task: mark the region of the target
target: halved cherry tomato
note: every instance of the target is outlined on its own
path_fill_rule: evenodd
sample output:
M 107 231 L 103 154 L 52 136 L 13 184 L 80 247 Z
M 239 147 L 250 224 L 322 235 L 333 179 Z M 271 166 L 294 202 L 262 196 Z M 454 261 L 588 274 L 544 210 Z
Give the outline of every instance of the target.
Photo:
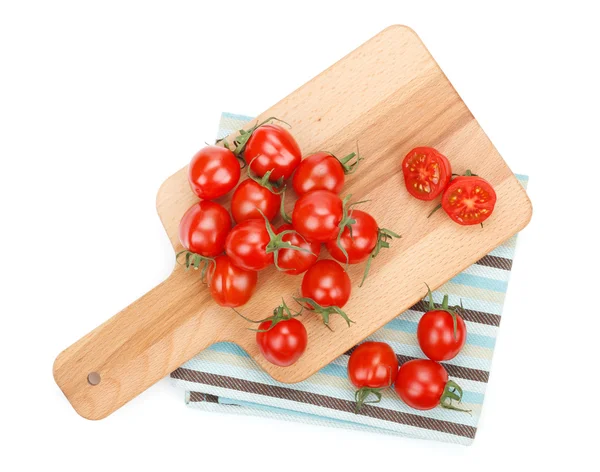
M 303 159 L 295 171 L 292 182 L 295 193 L 300 196 L 312 190 L 329 190 L 339 195 L 343 187 L 345 179 L 345 175 L 354 172 L 361 158 L 357 156 L 357 160 L 353 163 L 349 162 L 357 155 L 353 152 L 340 160 L 332 154 L 327 152 L 318 152 Z
M 186 249 L 193 253 L 206 257 L 213 257 L 223 252 L 227 235 L 231 228 L 231 217 L 225 208 L 219 204 L 209 201 L 200 201 L 189 208 L 181 219 L 179 226 L 179 237 L 182 244 Z
M 446 157 L 433 148 L 429 147 L 416 147 L 407 154 L 402 163 L 402 168 L 405 180 L 406 187 L 409 193 L 420 200 L 429 201 L 434 199 L 443 192 L 450 180 L 452 175 L 451 165 Z
M 270 362 L 276 365 L 285 367 L 291 365 L 297 361 L 305 351 L 307 346 L 308 336 L 307 331 L 302 322 L 295 318 L 279 321 L 271 328 L 273 321 L 266 321 L 260 324 L 256 336 L 256 341 L 263 356 Z
M 429 300 L 429 310 L 421 318 L 418 324 L 417 331 L 417 336 L 420 348 L 429 359 L 436 361 L 443 361 L 452 359 L 457 355 L 464 345 L 466 341 L 467 331 L 465 323 L 463 319 L 456 311 L 461 307 L 452 307 L 448 306 L 448 296 L 445 295 L 441 306 L 436 307 L 431 294 L 431 290 L 428 290 Z
M 309 241 L 320 242 L 326 242 L 330 240 L 336 239 L 340 229 L 339 225 L 344 216 L 343 202 L 338 195 L 327 190 L 314 190 L 303 195 L 296 201 L 292 216 L 292 223 L 296 231 L 297 231 Z
M 353 385 L 359 389 L 355 395 L 357 413 L 364 403 L 378 403 L 381 399 L 381 391 L 385 388 L 390 387 L 393 383 L 396 377 L 398 369 L 398 360 L 394 351 L 388 344 L 381 342 L 364 342 L 357 347 L 352 353 L 349 359 L 347 368 L 349 378 Z M 366 401 L 367 397 L 371 394 L 375 395 L 376 400 L 372 401 Z
M 192 191 L 199 197 L 206 200 L 210 200 L 218 198 L 226 194 L 235 187 L 239 180 L 241 171 L 239 162 L 233 152 L 223 147 L 217 146 L 207 146 L 199 151 L 192 159 L 188 168 L 188 178 Z
M 443 194 L 441 203 L 444 210 L 452 220 L 461 225 L 471 225 L 480 224 L 491 216 L 494 209 L 497 197 L 495 192 L 490 183 L 481 177 L 471 175 L 467 170 L 467 175 L 458 177 L 451 181 Z
M 278 212 L 281 201 L 280 195 L 272 191 L 250 178 L 241 183 L 236 189 L 232 196 L 231 203 L 232 216 L 237 223 L 251 219 L 262 219 L 260 211 L 266 216 L 269 221 L 273 220 Z
M 279 125 L 268 123 L 261 125 L 254 129 L 244 148 L 243 153 L 244 158 L 249 165 L 251 170 L 260 177 L 264 176 L 268 171 L 272 171 L 269 179 L 274 182 L 280 179 L 287 180 L 292 174 L 301 161 L 301 151 L 299 146 L 289 131 Z
M 336 313 L 343 317 L 349 326 L 352 322 L 342 309 L 344 305 L 348 302 L 351 292 L 351 282 L 348 275 L 341 265 L 335 261 L 327 259 L 323 259 L 318 261 L 308 269 L 303 278 L 301 286 L 301 293 L 302 297 L 297 299 L 298 302 L 303 303 L 305 307 L 322 316 L 325 325 L 329 326 L 330 315 Z
M 286 234 L 283 238 L 283 241 L 288 242 L 295 246 L 306 249 L 311 252 L 306 252 L 288 249 L 282 249 L 279 251 L 278 264 L 284 273 L 292 275 L 297 275 L 304 272 L 316 262 L 320 252 L 321 244 L 317 242 L 308 242 L 299 234 L 295 232 Z M 277 229 L 278 234 L 284 231 L 293 230 L 292 224 L 284 224 Z
M 400 366 L 395 382 L 394 388 L 399 397 L 410 407 L 420 410 L 427 410 L 432 409 L 439 405 L 444 408 L 462 411 L 467 411 L 454 406 L 453 400 L 460 402 L 462 398 L 463 392 L 459 385 L 448 379 L 448 374 L 442 365 L 427 359 L 415 359 L 406 362 Z
M 238 307 L 249 301 L 255 289 L 257 283 L 258 275 L 256 271 L 251 271 L 240 268 L 233 264 L 232 260 L 226 255 L 216 256 L 214 263 L 210 264 L 208 270 L 208 281 L 211 295 L 215 302 L 221 306 L 228 307 Z

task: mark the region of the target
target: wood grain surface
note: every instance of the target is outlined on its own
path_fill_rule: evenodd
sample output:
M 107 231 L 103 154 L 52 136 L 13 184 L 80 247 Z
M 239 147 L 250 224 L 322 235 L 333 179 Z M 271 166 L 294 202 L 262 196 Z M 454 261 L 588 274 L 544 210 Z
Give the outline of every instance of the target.
M 218 341 L 231 341 L 240 345 L 274 378 L 285 383 L 302 381 L 425 296 L 425 282 L 436 288 L 523 228 L 530 220 L 532 208 L 526 193 L 416 34 L 407 27 L 392 25 L 258 117 L 276 116 L 290 123 L 304 154 L 324 149 L 341 156 L 356 150 L 357 141 L 365 159 L 358 172 L 348 177 L 343 194 L 351 193 L 355 200 L 370 200 L 360 207 L 373 215 L 381 226 L 402 234 L 402 239 L 396 240 L 373 261 L 371 272 L 363 288 L 358 288 L 364 265 L 350 266 L 349 273 L 354 285 L 351 299 L 344 309 L 356 323 L 348 328 L 343 320 L 334 317 L 331 331 L 324 327 L 318 315 L 302 315 L 310 337 L 307 351 L 297 363 L 284 369 L 270 364 L 261 357 L 247 323 L 232 311 L 215 305 L 195 272 L 186 272 L 177 264 L 169 279 L 62 352 L 54 363 L 54 378 L 79 415 L 96 420 L 108 415 L 205 348 Z M 452 222 L 442 211 L 426 219 L 434 204 L 412 199 L 405 190 L 400 163 L 406 152 L 419 145 L 433 146 L 450 158 L 454 172 L 461 173 L 470 168 L 491 181 L 498 195 L 496 210 L 484 226 L 462 227 Z M 176 232 L 181 215 L 198 199 L 189 189 L 185 167 L 165 181 L 158 193 L 157 210 L 176 252 L 182 249 Z M 290 303 L 299 290 L 301 278 L 278 273 L 272 268 L 260 272 L 257 293 L 243 309 L 244 315 L 255 320 L 266 317 L 284 296 Z M 100 374 L 98 385 L 88 383 L 89 373 Z

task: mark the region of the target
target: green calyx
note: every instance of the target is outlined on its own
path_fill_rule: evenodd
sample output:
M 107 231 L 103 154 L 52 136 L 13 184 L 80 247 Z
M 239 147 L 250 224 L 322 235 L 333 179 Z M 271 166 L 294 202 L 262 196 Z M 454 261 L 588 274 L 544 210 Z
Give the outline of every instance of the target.
M 440 406 L 443 408 L 462 412 L 471 413 L 471 410 L 463 409 L 458 407 L 454 405 L 454 401 L 461 403 L 463 394 L 463 389 L 455 382 L 450 380 L 445 384 L 444 390 L 440 399 Z
M 360 156 L 357 143 L 357 152 L 353 152 L 347 155 L 342 158 L 338 158 L 337 156 L 332 153 L 328 151 L 320 151 L 329 155 L 337 160 L 341 165 L 344 171 L 344 174 L 348 175 L 354 173 L 357 169 L 360 162 L 365 159 Z
M 276 182 L 271 182 L 269 179 L 274 169 L 269 170 L 263 177 L 260 177 L 254 173 L 251 169 L 251 163 L 260 156 L 256 156 L 250 163 L 247 169 L 247 173 L 248 177 L 257 183 L 261 186 L 265 188 L 275 195 L 279 195 L 284 191 L 285 187 L 283 182 L 283 178 L 278 179 Z
M 448 294 L 445 294 L 441 305 L 436 305 L 433 300 L 432 293 L 429 286 L 426 284 L 428 291 L 427 295 L 429 299 L 428 305 L 429 311 L 440 310 L 444 311 L 448 313 L 452 316 L 453 322 L 453 331 L 454 339 L 457 340 L 457 310 L 465 308 L 462 305 L 462 298 L 460 306 L 449 306 L 449 299 Z
M 362 387 L 355 392 L 355 401 L 356 403 L 354 411 L 357 415 L 364 404 L 373 403 L 378 403 L 381 401 L 383 388 L 376 388 Z M 367 399 L 370 395 L 374 395 L 376 399 L 367 401 Z
M 296 317 L 301 315 L 304 308 L 302 306 L 300 311 L 292 313 L 290 309 L 287 305 L 284 299 L 282 297 L 282 303 L 277 307 L 273 311 L 273 315 L 264 319 L 260 320 L 252 320 L 248 318 L 243 315 L 238 311 L 232 308 L 237 314 L 247 321 L 253 323 L 259 324 L 268 321 L 272 322 L 267 330 L 263 330 L 248 328 L 249 330 L 257 332 L 266 332 L 272 329 L 277 324 L 282 321 L 288 320 Z
M 191 268 L 195 270 L 201 270 L 201 280 L 206 283 L 206 277 L 208 269 L 211 264 L 216 264 L 214 258 L 206 257 L 188 250 L 183 250 L 176 254 L 176 262 L 180 265 L 184 266 L 187 271 Z M 180 256 L 185 254 L 185 257 L 183 261 L 184 262 L 180 261 Z
M 292 223 L 292 218 L 286 213 L 285 208 L 285 190 L 286 192 L 285 186 L 282 190 L 281 194 L 280 209 L 280 214 L 284 222 L 290 224 Z
M 220 140 L 226 148 L 230 150 L 239 158 L 245 163 L 243 157 L 243 153 L 250 138 L 255 130 L 260 127 L 274 120 L 285 124 L 289 127 L 291 127 L 288 123 L 282 120 L 275 117 L 270 117 L 246 130 L 242 129 L 239 130 L 239 135 L 233 139 L 233 147 L 224 139 Z
M 307 308 L 311 311 L 318 314 L 322 317 L 324 325 L 331 330 L 329 323 L 331 314 L 339 314 L 347 323 L 349 328 L 353 322 L 354 323 L 342 309 L 336 306 L 323 307 L 312 299 L 308 297 L 301 297 L 293 299 L 302 306 L 303 303 L 311 306 L 313 308 Z
M 279 266 L 278 261 L 279 249 L 289 249 L 304 252 L 314 255 L 316 255 L 308 249 L 299 247 L 283 240 L 283 237 L 288 234 L 297 234 L 301 236 L 300 234 L 293 230 L 286 230 L 278 234 L 274 232 L 269 221 L 261 210 L 257 209 L 265 221 L 265 227 L 269 235 L 270 239 L 269 243 L 267 244 L 265 252 L 268 254 L 273 253 L 275 267 L 280 271 L 286 271 Z
M 390 230 L 383 228 L 378 228 L 378 237 L 377 242 L 374 248 L 368 258 L 366 263 L 364 272 L 363 277 L 358 287 L 362 287 L 368 275 L 370 268 L 371 262 L 379 253 L 381 249 L 386 249 L 390 248 L 390 244 L 389 240 L 396 238 L 401 238 L 401 236 L 395 233 Z

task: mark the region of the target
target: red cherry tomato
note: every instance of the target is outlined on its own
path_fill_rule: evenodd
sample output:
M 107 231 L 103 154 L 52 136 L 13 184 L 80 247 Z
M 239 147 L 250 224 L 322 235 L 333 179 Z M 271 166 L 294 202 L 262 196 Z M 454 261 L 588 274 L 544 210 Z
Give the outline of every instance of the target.
M 281 201 L 281 197 L 255 181 L 251 179 L 247 179 L 238 186 L 232 196 L 231 203 L 231 209 L 233 218 L 237 223 L 251 219 L 262 219 L 262 215 L 260 214 L 259 210 L 271 221 L 277 215 Z
M 339 225 L 343 218 L 344 214 L 343 203 L 337 194 L 326 190 L 315 190 L 302 195 L 296 202 L 292 215 L 292 223 L 295 229 L 309 241 L 320 242 L 326 242 L 337 238 L 338 233 L 340 229 Z
M 350 165 L 349 161 L 357 155 L 353 153 L 340 160 L 329 152 L 319 152 L 309 156 L 302 160 L 295 172 L 292 181 L 293 187 L 297 195 L 300 196 L 312 190 L 328 190 L 338 194 L 341 192 L 345 179 L 345 174 L 351 173 L 355 170 L 360 158 Z
M 377 244 L 379 229 L 375 219 L 367 213 L 360 210 L 351 210 L 350 217 L 357 221 L 351 225 L 351 233 L 349 227 L 345 227 L 340 240 L 340 244 L 346 251 L 348 255 L 348 263 L 354 264 L 366 260 L 371 254 Z M 327 242 L 326 247 L 333 258 L 343 263 L 346 263 L 346 257 L 338 245 L 338 241 L 334 239 Z
M 191 252 L 198 254 L 205 257 L 213 257 L 223 252 L 226 238 L 231 228 L 231 219 L 229 214 L 224 207 L 216 203 L 209 201 L 201 201 L 189 208 L 181 219 L 179 226 L 179 237 L 183 246 Z
M 294 318 L 277 322 L 273 328 L 269 329 L 273 321 L 266 321 L 260 324 L 256 336 L 256 341 L 260 351 L 265 358 L 273 364 L 284 367 L 289 366 L 296 362 L 306 350 L 308 338 L 306 329 L 300 321 Z
M 364 342 L 357 347 L 352 353 L 349 359 L 347 368 L 349 378 L 353 385 L 359 389 L 356 393 L 355 398 L 357 403 L 356 410 L 360 409 L 363 403 L 369 403 L 378 402 L 381 398 L 381 390 L 391 386 L 396 377 L 398 369 L 398 361 L 396 355 L 392 349 L 388 344 L 380 342 Z M 366 399 L 370 394 L 374 394 L 378 398 L 374 401 L 367 402 Z
M 243 221 L 234 227 L 229 233 L 226 239 L 225 246 L 225 252 L 231 259 L 234 264 L 243 269 L 256 271 L 261 270 L 273 263 L 274 253 L 267 253 L 267 246 L 271 240 L 264 219 L 253 219 Z
M 235 187 L 239 180 L 241 171 L 239 163 L 233 152 L 223 147 L 217 146 L 207 146 L 199 151 L 191 160 L 188 170 L 188 178 L 192 191 L 199 197 L 206 200 L 210 200 L 218 198 L 226 194 Z
M 467 175 L 458 177 L 451 181 L 443 194 L 441 203 L 444 210 L 452 220 L 461 225 L 471 225 L 480 224 L 491 216 L 494 209 L 497 197 L 495 192 L 491 184 L 481 177 Z
M 279 125 L 273 124 L 264 124 L 255 129 L 247 142 L 243 154 L 246 161 L 250 166 L 251 171 L 261 177 L 269 171 L 273 170 L 269 178 L 272 182 L 280 179 L 287 180 L 299 164 L 301 160 L 301 150 L 297 143 L 289 131 Z
M 309 242 L 297 233 L 289 233 L 283 236 L 283 241 L 288 242 L 296 246 L 309 250 L 311 253 L 304 252 L 290 249 L 282 249 L 279 251 L 278 262 L 279 266 L 286 274 L 297 275 L 304 272 L 315 263 L 319 255 L 321 247 L 321 243 Z M 292 224 L 284 224 L 277 229 L 278 234 L 288 230 L 293 230 Z
M 211 295 L 215 302 L 221 306 L 228 307 L 238 307 L 249 301 L 256 287 L 258 275 L 256 271 L 250 271 L 240 268 L 233 264 L 231 259 L 227 255 L 222 255 L 215 258 L 214 264 L 211 263 L 208 270 L 208 278 Z
M 454 382 L 448 379 L 448 374 L 442 365 L 427 359 L 413 359 L 400 366 L 395 382 L 394 388 L 399 397 L 410 407 L 420 410 L 434 409 L 438 404 L 444 408 L 461 411 L 468 411 L 455 406 L 453 400 L 462 400 L 462 389 Z
M 303 278 L 301 286 L 301 291 L 302 297 L 310 298 L 323 307 L 328 307 L 335 306 L 341 308 L 346 304 L 350 297 L 351 291 L 351 282 L 348 275 L 341 265 L 332 260 L 326 259 L 318 261 L 308 269 Z
M 464 321 L 460 315 L 456 314 L 456 333 L 454 329 L 453 315 L 445 310 L 433 310 L 425 313 L 420 319 L 417 330 L 417 336 L 420 348 L 427 357 L 434 361 L 443 361 L 452 359 L 457 355 L 464 345 L 466 341 L 466 326 Z
M 406 187 L 410 194 L 421 200 L 430 201 L 434 199 L 441 194 L 448 184 L 452 175 L 451 165 L 446 157 L 433 148 L 429 147 L 417 147 L 409 152 L 404 159 L 402 163 L 402 168 L 405 180 Z

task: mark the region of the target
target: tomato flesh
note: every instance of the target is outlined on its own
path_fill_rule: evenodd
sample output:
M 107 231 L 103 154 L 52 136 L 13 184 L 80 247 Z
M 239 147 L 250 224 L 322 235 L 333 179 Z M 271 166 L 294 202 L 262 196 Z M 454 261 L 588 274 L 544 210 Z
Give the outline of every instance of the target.
M 239 307 L 249 301 L 256 287 L 258 276 L 256 271 L 250 271 L 237 267 L 228 256 L 222 255 L 215 258 L 215 263 L 209 265 L 208 280 L 211 295 L 215 302 L 221 306 L 228 307 Z
M 199 151 L 192 159 L 188 168 L 188 181 L 193 192 L 202 199 L 209 200 L 215 199 L 223 196 L 233 189 L 238 182 L 240 178 L 241 171 L 239 163 L 233 152 L 223 147 L 217 146 L 207 146 Z
M 224 247 L 227 235 L 231 228 L 231 219 L 226 209 L 219 204 L 209 201 L 201 201 L 188 209 L 180 221 L 179 228 L 179 238 L 183 246 L 191 252 L 207 257 L 213 257 L 223 252 Z
M 328 190 L 337 194 L 341 192 L 345 179 L 345 175 L 344 170 L 339 160 L 328 152 L 318 152 L 303 159 L 294 174 L 292 182 L 293 187 L 297 195 L 300 196 L 312 190 Z
M 410 151 L 405 157 L 402 163 L 402 168 L 405 180 L 405 184 L 408 191 L 411 195 L 421 200 L 430 201 L 434 199 L 442 193 L 450 181 L 452 174 L 450 163 L 446 157 L 433 148 L 429 147 L 417 147 Z
M 272 364 L 284 367 L 290 366 L 298 360 L 306 350 L 308 339 L 308 335 L 305 327 L 298 319 L 293 318 L 277 322 L 273 328 L 269 329 L 271 325 L 271 321 L 266 321 L 260 324 L 258 328 L 260 330 L 256 335 L 256 341 L 263 356 Z
M 442 207 L 452 220 L 461 225 L 473 225 L 481 223 L 491 216 L 495 206 L 497 197 L 495 192 L 491 184 L 481 177 L 473 176 L 462 176 L 454 179 L 446 189 L 442 197 Z

